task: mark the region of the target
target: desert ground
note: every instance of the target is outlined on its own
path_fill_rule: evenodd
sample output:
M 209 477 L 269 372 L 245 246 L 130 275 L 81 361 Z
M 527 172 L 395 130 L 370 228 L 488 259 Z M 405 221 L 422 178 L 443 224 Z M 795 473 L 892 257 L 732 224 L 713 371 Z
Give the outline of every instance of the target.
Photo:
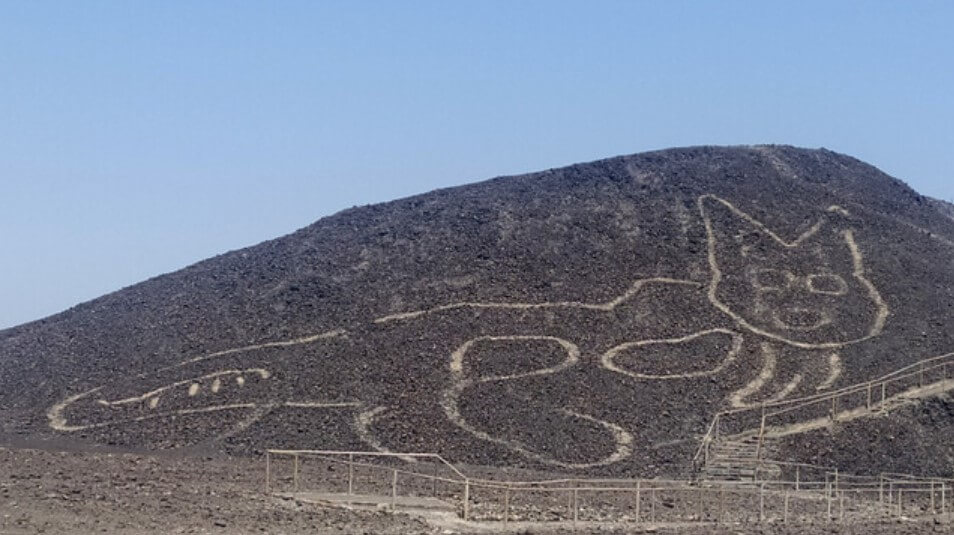
M 450 524 L 383 510 L 362 510 L 318 505 L 285 496 L 267 495 L 263 492 L 263 463 L 261 458 L 138 453 L 73 448 L 69 451 L 58 445 L 0 446 L 0 534 L 56 533 L 69 534 L 114 533 L 127 535 L 158 533 L 285 534 L 312 533 L 347 534 L 439 534 L 505 531 L 517 533 L 621 533 L 740 534 L 897 534 L 950 533 L 953 527 L 939 520 L 917 521 L 901 519 L 852 525 L 830 524 L 787 526 L 776 524 L 736 526 L 592 525 L 578 527 L 556 524 L 512 524 L 505 529 L 501 524 Z

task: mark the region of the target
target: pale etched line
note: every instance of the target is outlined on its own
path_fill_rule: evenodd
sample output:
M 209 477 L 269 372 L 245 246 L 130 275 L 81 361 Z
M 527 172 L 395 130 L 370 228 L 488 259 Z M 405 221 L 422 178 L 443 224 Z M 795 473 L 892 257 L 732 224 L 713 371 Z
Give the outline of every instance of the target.
M 796 374 L 779 392 L 760 403 L 768 404 L 780 402 L 789 396 L 801 383 L 803 379 L 803 374 Z
M 478 438 L 501 446 L 544 464 L 570 469 L 579 470 L 613 464 L 629 457 L 632 453 L 633 436 L 621 426 L 586 415 L 574 412 L 567 409 L 558 409 L 560 413 L 585 420 L 597 424 L 605 429 L 613 436 L 616 446 L 614 452 L 605 458 L 589 463 L 571 463 L 556 460 L 533 451 L 519 441 L 502 439 L 491 435 L 470 425 L 459 411 L 459 398 L 462 392 L 475 383 L 464 381 L 445 391 L 442 406 L 448 418 L 465 431 Z
M 883 406 L 888 406 L 894 409 L 913 404 L 923 399 L 939 396 L 954 389 L 954 380 L 946 380 L 922 387 L 914 387 L 893 396 L 888 397 L 884 404 L 880 403 L 873 409 L 862 406 L 837 412 L 835 416 L 835 422 L 846 422 L 866 418 L 874 418 L 881 417 L 884 413 L 879 409 Z M 786 425 L 766 426 L 765 433 L 765 438 L 779 438 L 829 428 L 833 422 L 831 416 L 827 416 Z M 740 434 L 751 433 L 758 430 L 750 430 Z
M 718 288 L 724 276 L 719 266 L 717 249 L 718 243 L 711 215 L 704 202 L 708 200 L 721 204 L 740 218 L 748 222 L 760 232 L 770 237 L 780 245 L 787 248 L 795 248 L 819 232 L 827 221 L 822 217 L 813 227 L 791 242 L 785 240 L 773 232 L 760 222 L 735 207 L 727 201 L 711 194 L 699 196 L 698 204 L 704 223 L 708 238 L 708 261 L 710 266 L 711 276 L 708 292 L 708 299 L 715 307 L 730 317 L 745 329 L 765 337 L 796 347 L 808 349 L 829 348 L 838 348 L 868 340 L 882 333 L 890 310 L 875 286 L 867 277 L 864 265 L 864 258 L 851 230 L 844 230 L 841 235 L 850 251 L 853 262 L 853 275 L 866 289 L 877 310 L 875 321 L 866 335 L 858 339 L 842 342 L 816 343 L 799 342 L 754 326 L 718 299 Z
M 836 213 L 842 216 L 846 217 L 850 217 L 851 213 L 845 208 L 841 206 L 837 205 L 833 205 L 828 207 L 827 211 L 831 213 Z
M 506 381 L 519 378 L 554 374 L 564 370 L 579 362 L 580 352 L 576 345 L 566 340 L 548 336 L 485 336 L 468 341 L 455 351 L 451 356 L 450 368 L 454 382 L 451 387 L 445 390 L 441 404 L 448 419 L 463 430 L 478 438 L 504 447 L 541 463 L 571 469 L 583 469 L 613 464 L 632 455 L 633 436 L 620 426 L 566 409 L 558 409 L 560 413 L 594 423 L 602 427 L 612 435 L 615 443 L 615 451 L 608 456 L 592 463 L 569 463 L 556 460 L 533 451 L 525 445 L 517 441 L 495 437 L 470 425 L 459 411 L 459 398 L 463 391 L 472 386 L 492 382 Z M 566 358 L 560 363 L 554 366 L 523 373 L 482 377 L 475 381 L 464 378 L 464 359 L 468 350 L 478 341 L 533 341 L 542 340 L 556 342 L 566 351 Z
M 259 405 L 255 403 L 237 403 L 235 404 L 229 404 L 188 409 L 184 409 L 173 411 L 174 414 L 179 415 L 201 414 L 226 410 L 244 409 L 257 408 Z M 134 421 L 139 421 L 152 417 L 151 416 L 139 417 Z
M 165 371 L 171 369 L 184 366 L 205 360 L 262 349 L 293 346 L 307 344 L 322 340 L 338 337 L 347 333 L 346 329 L 338 329 L 288 340 L 263 343 L 228 349 L 192 358 L 175 365 L 161 368 L 156 372 Z
M 648 284 L 662 284 L 685 285 L 699 287 L 704 286 L 695 281 L 661 277 L 640 279 L 633 283 L 627 291 L 611 300 L 604 303 L 588 303 L 569 301 L 558 302 L 528 303 L 478 302 L 462 302 L 443 305 L 428 309 L 394 314 L 381 317 L 373 321 L 378 324 L 417 318 L 423 316 L 446 311 L 469 308 L 476 309 L 529 310 L 556 308 L 570 308 L 601 311 L 611 311 L 637 294 Z
M 657 380 L 682 379 L 711 376 L 720 372 L 733 361 L 735 360 L 741 351 L 743 343 L 743 337 L 737 333 L 726 329 L 717 328 L 699 332 L 678 338 L 645 340 L 625 343 L 612 348 L 601 357 L 601 364 L 608 370 L 639 379 L 652 379 Z M 641 347 L 649 345 L 676 345 L 713 334 L 723 334 L 732 337 L 732 346 L 724 359 L 715 367 L 709 370 L 679 374 L 660 375 L 637 373 L 619 367 L 614 360 L 622 352 L 634 347 Z
M 156 412 L 134 418 L 120 419 L 84 425 L 70 425 L 63 414 L 67 406 L 94 393 L 101 388 L 99 388 L 72 396 L 53 406 L 47 413 L 50 427 L 56 431 L 71 432 L 102 428 L 123 424 L 136 423 L 169 416 L 178 416 L 202 413 L 218 412 L 230 410 L 251 409 L 258 407 L 256 403 L 245 403 L 211 406 L 199 408 L 170 411 Z
M 833 386 L 843 373 L 843 364 L 840 355 L 837 353 L 832 353 L 829 357 L 829 376 L 820 384 L 816 388 L 817 391 L 825 390 Z
M 704 203 L 707 199 L 721 204 L 739 218 L 744 220 L 764 234 L 770 237 L 780 245 L 790 249 L 799 247 L 802 243 L 816 235 L 828 222 L 826 218 L 822 217 L 810 228 L 799 236 L 793 241 L 788 241 L 783 238 L 770 229 L 764 224 L 736 207 L 730 202 L 713 194 L 706 194 L 699 197 L 698 203 L 703 213 L 704 219 L 710 221 Z M 715 235 L 710 233 L 710 237 Z
M 47 415 L 52 428 L 59 431 L 69 432 L 113 426 L 122 424 L 137 423 L 149 420 L 171 416 L 184 416 L 233 410 L 246 409 L 255 409 L 256 413 L 233 427 L 228 433 L 219 436 L 219 438 L 231 436 L 246 428 L 279 405 L 290 407 L 309 408 L 350 408 L 362 406 L 360 402 L 285 402 L 280 404 L 276 403 L 239 403 L 216 405 L 194 408 L 156 412 L 133 418 L 120 419 L 84 425 L 70 425 L 63 415 L 66 407 L 94 393 L 101 389 L 97 389 L 73 396 L 54 406 L 48 411 Z
M 517 374 L 496 376 L 490 376 L 478 379 L 477 382 L 486 382 L 508 380 L 526 377 L 553 374 L 564 370 L 576 364 L 580 359 L 580 350 L 575 344 L 559 338 L 548 336 L 533 336 L 510 335 L 506 336 L 486 336 L 475 338 L 466 342 L 451 354 L 450 369 L 456 380 L 463 380 L 463 364 L 466 353 L 476 342 L 487 341 L 530 341 L 541 340 L 557 342 L 566 352 L 567 356 L 561 363 L 554 366 Z
M 253 404 L 253 411 L 246 417 L 226 431 L 216 436 L 215 440 L 220 441 L 234 436 L 244 431 L 254 424 L 258 422 L 276 408 L 274 404 Z
M 356 414 L 353 425 L 357 437 L 380 453 L 391 454 L 395 453 L 386 447 L 378 440 L 370 428 L 380 416 L 388 410 L 388 407 L 382 406 L 378 406 Z M 410 463 L 416 463 L 417 459 L 413 457 L 399 455 L 398 458 Z
M 207 379 L 225 376 L 242 376 L 246 374 L 257 374 L 263 379 L 267 379 L 271 376 L 269 371 L 261 368 L 250 368 L 243 370 L 225 370 L 175 382 L 147 392 L 140 395 L 112 401 L 102 400 L 98 400 L 98 403 L 108 406 L 115 406 L 141 402 L 174 388 L 188 384 L 190 385 L 190 397 L 198 393 L 197 382 Z M 195 384 L 196 388 L 192 389 Z
M 890 310 L 887 304 L 883 299 L 880 293 L 874 285 L 867 277 L 863 255 L 854 237 L 853 231 L 849 230 L 844 230 L 843 235 L 850 249 L 853 260 L 854 266 L 853 276 L 865 286 L 869 293 L 869 297 L 875 302 L 878 310 L 874 326 L 873 326 L 869 336 L 857 341 L 863 341 L 878 335 L 882 332 L 889 316 Z
M 786 330 L 798 332 L 812 332 L 833 323 L 829 313 L 822 311 L 817 311 L 820 317 L 818 321 L 814 324 L 801 326 L 789 324 L 780 317 L 777 311 L 773 311 L 770 316 L 775 327 Z M 802 308 L 791 308 L 791 312 L 813 312 L 808 309 Z
M 296 408 L 345 408 L 358 407 L 362 406 L 362 402 L 331 402 L 309 401 L 287 401 L 282 404 L 287 407 Z
M 81 430 L 87 428 L 87 426 L 81 426 L 69 425 L 67 420 L 64 415 L 66 407 L 101 390 L 103 387 L 99 387 L 70 396 L 50 407 L 47 412 L 47 417 L 51 428 L 55 430 L 68 432 Z
M 729 398 L 730 404 L 733 408 L 748 408 L 758 404 L 748 404 L 744 400 L 758 392 L 774 377 L 777 360 L 775 349 L 769 344 L 762 344 L 763 364 L 759 376 L 738 390 L 732 393 Z

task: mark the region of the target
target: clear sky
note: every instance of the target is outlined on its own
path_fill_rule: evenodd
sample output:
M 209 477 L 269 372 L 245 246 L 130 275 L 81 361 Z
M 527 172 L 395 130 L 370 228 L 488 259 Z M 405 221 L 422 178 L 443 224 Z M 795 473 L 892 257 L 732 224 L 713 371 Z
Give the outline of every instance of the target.
M 0 10 L 0 328 L 43 317 L 108 292 L 214 255 L 285 234 L 339 210 L 504 174 L 515 174 L 622 154 L 684 145 L 778 143 L 829 148 L 867 160 L 930 196 L 954 200 L 954 2 L 558 1 L 251 2 L 3 1 Z

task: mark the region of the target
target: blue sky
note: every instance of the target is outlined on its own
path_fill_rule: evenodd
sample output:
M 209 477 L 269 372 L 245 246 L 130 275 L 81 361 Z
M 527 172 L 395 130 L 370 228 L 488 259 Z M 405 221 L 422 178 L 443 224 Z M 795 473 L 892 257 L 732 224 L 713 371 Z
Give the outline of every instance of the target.
M 0 328 L 42 317 L 99 295 L 217 254 L 285 234 L 338 210 L 486 178 L 665 147 L 704 144 L 784 143 L 833 149 L 867 160 L 934 198 L 954 199 L 954 2 L 555 1 L 393 2 L 116 2 L 5 2 L 0 5 L 0 256 Z

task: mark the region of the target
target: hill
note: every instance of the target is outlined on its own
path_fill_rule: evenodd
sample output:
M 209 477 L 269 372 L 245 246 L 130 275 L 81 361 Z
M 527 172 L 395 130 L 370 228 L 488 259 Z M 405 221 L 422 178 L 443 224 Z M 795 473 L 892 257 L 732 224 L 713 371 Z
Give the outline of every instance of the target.
M 716 411 L 805 396 L 868 380 L 914 362 L 954 351 L 954 206 L 925 197 L 864 162 L 834 152 L 778 146 L 684 148 L 632 155 L 441 190 L 383 204 L 346 210 L 279 239 L 222 255 L 93 300 L 46 319 L 0 332 L 0 431 L 4 436 L 150 449 L 188 447 L 241 453 L 276 447 L 438 452 L 457 462 L 638 475 L 670 473 L 684 468 Z M 842 433 L 837 451 L 871 446 Z M 945 436 L 923 433 L 926 448 L 947 443 Z M 913 456 L 910 472 L 923 467 Z

